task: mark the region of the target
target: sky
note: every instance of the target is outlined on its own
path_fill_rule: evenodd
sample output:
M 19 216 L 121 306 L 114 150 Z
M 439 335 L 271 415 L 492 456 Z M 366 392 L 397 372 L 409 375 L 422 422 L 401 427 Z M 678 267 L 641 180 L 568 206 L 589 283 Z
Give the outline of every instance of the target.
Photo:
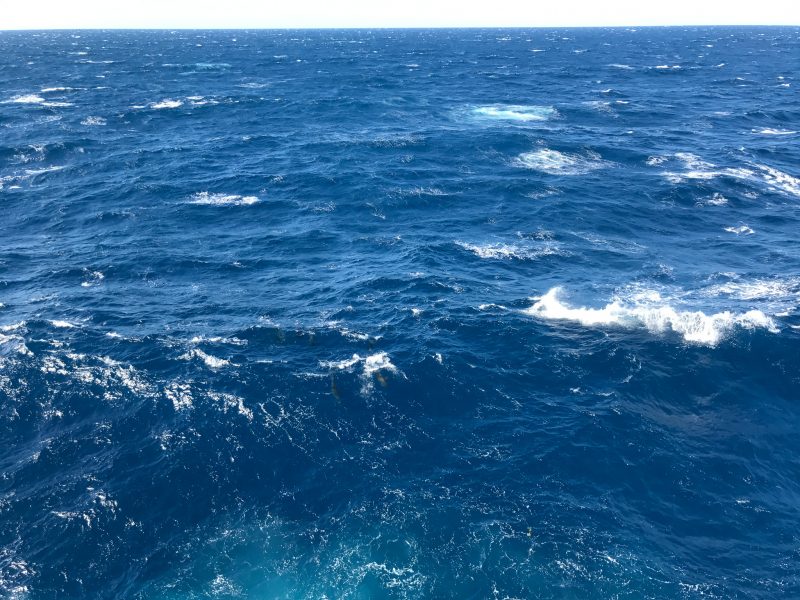
M 800 25 L 800 0 L 508 0 L 502 1 L 476 0 L 36 0 L 0 0 L 0 29 L 179 28 L 286 28 L 463 27 L 635 26 L 657 25 Z

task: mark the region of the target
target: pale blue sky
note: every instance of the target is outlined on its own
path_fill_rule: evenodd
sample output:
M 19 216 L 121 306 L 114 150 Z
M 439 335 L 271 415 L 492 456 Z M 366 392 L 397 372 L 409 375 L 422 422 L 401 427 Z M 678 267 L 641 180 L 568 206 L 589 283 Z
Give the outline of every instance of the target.
M 338 27 L 579 26 L 713 24 L 773 24 L 800 25 L 800 0 L 605 0 L 601 1 L 573 0 L 482 1 L 468 0 L 264 0 L 124 0 L 0 0 L 0 29 L 99 28 L 241 28 Z

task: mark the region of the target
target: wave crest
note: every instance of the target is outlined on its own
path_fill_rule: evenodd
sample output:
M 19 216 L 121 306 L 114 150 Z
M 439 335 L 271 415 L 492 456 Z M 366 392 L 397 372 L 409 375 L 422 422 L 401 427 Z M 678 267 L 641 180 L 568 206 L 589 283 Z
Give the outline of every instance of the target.
M 630 328 L 645 328 L 652 333 L 661 333 L 672 331 L 682 336 L 686 342 L 710 346 L 715 346 L 732 330 L 737 327 L 748 329 L 764 328 L 773 333 L 778 333 L 778 328 L 772 319 L 759 310 L 751 310 L 744 313 L 734 313 L 726 311 L 709 315 L 701 311 L 679 311 L 668 305 L 641 301 L 631 303 L 616 299 L 602 308 L 570 307 L 559 300 L 561 288 L 557 287 L 551 289 L 523 313 L 546 320 L 555 320 L 575 322 L 588 327 L 607 326 L 618 326 Z M 661 299 L 656 293 L 651 300 Z

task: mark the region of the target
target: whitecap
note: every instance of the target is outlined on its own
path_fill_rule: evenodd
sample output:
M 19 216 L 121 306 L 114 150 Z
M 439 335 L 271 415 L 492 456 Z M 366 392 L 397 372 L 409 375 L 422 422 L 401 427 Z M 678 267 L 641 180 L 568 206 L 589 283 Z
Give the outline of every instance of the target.
M 478 306 L 479 311 L 498 310 L 508 310 L 507 307 L 493 303 L 483 303 Z
M 254 415 L 253 411 L 244 404 L 243 398 L 232 394 L 209 391 L 208 396 L 213 400 L 222 404 L 223 408 L 223 412 L 227 413 L 231 409 L 236 409 L 239 415 L 244 416 L 247 420 L 252 422 Z
M 7 351 L 15 352 L 27 356 L 33 356 L 33 354 L 28 348 L 25 342 L 25 338 L 21 335 L 13 333 L 9 335 L 0 332 L 0 357 Z M 0 327 L 0 330 L 8 331 L 5 329 Z
M 402 196 L 409 196 L 420 197 L 427 196 L 438 197 L 447 196 L 450 194 L 440 188 L 432 187 L 425 187 L 417 186 L 412 188 L 399 190 L 398 194 Z
M 795 277 L 789 278 L 741 280 L 736 274 L 727 274 L 733 280 L 711 286 L 703 290 L 703 295 L 713 297 L 722 296 L 737 300 L 748 301 L 758 300 L 774 302 L 796 301 L 800 299 L 800 278 Z
M 472 111 L 473 115 L 482 118 L 496 120 L 503 120 L 523 122 L 540 121 L 544 121 L 557 116 L 557 112 L 553 107 L 532 105 L 511 105 L 496 104 L 473 107 Z
M 64 166 L 51 166 L 49 167 L 45 167 L 38 169 L 29 169 L 25 170 L 25 174 L 30 177 L 44 174 L 59 171 L 65 168 Z
M 701 206 L 709 205 L 710 206 L 723 206 L 728 204 L 728 199 L 719 193 L 715 193 L 711 196 L 700 200 L 697 204 Z
M 634 70 L 634 67 L 630 66 L 631 65 L 617 63 L 613 63 L 608 65 L 609 67 L 624 70 Z
M 612 112 L 611 103 L 610 101 L 594 100 L 596 101 L 587 101 L 583 102 L 583 104 L 596 110 L 600 112 L 604 112 L 608 113 Z
M 194 106 L 214 105 L 219 104 L 219 101 L 214 99 L 209 99 L 202 96 L 189 96 L 185 98 Z
M 381 370 L 396 374 L 400 372 L 392 362 L 386 352 L 381 352 L 363 357 L 356 353 L 350 358 L 339 361 L 321 361 L 320 366 L 328 369 L 350 371 L 357 365 L 362 365 L 362 371 L 361 375 L 362 385 L 362 393 L 367 394 L 373 388 L 373 379 L 378 378 L 382 381 L 380 374 Z
M 260 200 L 255 196 L 245 196 L 233 194 L 214 193 L 204 192 L 193 194 L 191 204 L 221 206 L 241 206 L 257 204 Z
M 345 359 L 338 361 L 321 361 L 320 366 L 324 368 L 335 370 L 348 370 L 363 360 L 361 356 L 357 354 L 353 354 L 352 358 Z
M 390 359 L 386 352 L 381 352 L 367 356 L 364 360 L 364 376 L 369 377 L 378 372 L 384 370 L 394 373 L 396 373 L 397 369 Z
M 28 94 L 26 95 L 21 95 L 15 96 L 3 102 L 3 104 L 13 103 L 26 104 L 41 104 L 47 101 L 43 97 L 33 94 Z
M 733 233 L 737 235 L 751 235 L 755 233 L 753 229 L 748 226 L 744 224 L 736 227 L 726 227 L 723 229 L 727 232 Z
M 91 287 L 101 282 L 105 277 L 103 273 L 99 271 L 89 271 L 88 268 L 85 272 L 86 279 L 81 283 L 81 287 Z
M 774 191 L 786 193 L 800 198 L 800 178 L 795 177 L 779 170 L 765 165 L 754 165 L 762 171 L 764 180 L 768 187 Z
M 214 369 L 221 368 L 232 365 L 229 360 L 218 358 L 208 354 L 197 348 L 192 349 L 178 358 L 185 360 L 190 360 L 193 358 L 197 358 L 203 361 L 207 367 Z
M 164 388 L 164 394 L 168 400 L 170 400 L 173 405 L 175 411 L 179 412 L 183 410 L 193 408 L 193 399 L 190 385 L 188 384 L 177 382 L 172 382 Z
M 341 321 L 335 320 L 333 321 L 326 321 L 324 324 L 327 328 L 337 332 L 341 335 L 350 339 L 358 341 L 379 340 L 381 336 L 373 337 L 368 334 L 351 330 L 346 327 L 341 325 Z
M 78 326 L 70 322 L 62 320 L 51 320 L 50 322 L 54 327 L 61 328 L 75 328 Z
M 202 336 L 194 336 L 189 342 L 194 344 L 201 343 L 220 343 L 229 345 L 244 346 L 248 344 L 248 340 L 244 340 L 239 338 L 234 337 L 228 338 L 229 337 L 215 336 L 210 337 Z
M 799 132 L 792 130 L 780 129 L 766 128 L 761 129 L 753 129 L 752 132 L 757 134 L 766 135 L 780 136 L 793 135 Z
M 773 333 L 779 332 L 775 322 L 761 311 L 753 310 L 743 313 L 734 313 L 726 311 L 709 315 L 701 311 L 680 311 L 667 304 L 660 304 L 655 300 L 660 297 L 656 292 L 651 299 L 641 298 L 637 301 L 617 299 L 601 308 L 570 307 L 559 300 L 561 288 L 557 287 L 551 289 L 523 313 L 540 319 L 575 322 L 588 327 L 616 326 L 627 328 L 644 328 L 653 333 L 661 333 L 672 331 L 682 336 L 686 342 L 715 346 L 731 331 L 737 327 L 748 329 L 764 328 Z
M 502 243 L 484 244 L 471 244 L 457 240 L 455 244 L 483 259 L 501 259 L 534 260 L 544 256 L 556 255 L 560 254 L 559 248 L 553 244 L 546 244 L 539 247 L 527 247 Z
M 159 102 L 151 103 L 150 106 L 153 109 L 172 109 L 177 108 L 183 105 L 183 101 L 179 100 L 166 99 Z
M 88 126 L 104 126 L 108 123 L 105 118 L 97 116 L 90 116 L 81 121 L 81 125 Z
M 546 148 L 521 154 L 511 163 L 516 166 L 542 172 L 553 175 L 581 175 L 604 167 L 607 163 L 594 153 L 584 156 L 559 152 L 555 150 Z
M 662 172 L 662 176 L 672 183 L 681 183 L 690 180 L 699 180 L 704 181 L 714 179 L 720 176 L 725 176 L 743 180 L 752 179 L 756 173 L 752 170 L 747 168 L 719 168 L 714 164 L 705 160 L 694 154 L 686 152 L 679 152 L 674 154 L 671 158 L 676 159 L 681 163 L 684 170 L 680 171 L 666 171 Z M 664 162 L 671 159 L 667 158 Z

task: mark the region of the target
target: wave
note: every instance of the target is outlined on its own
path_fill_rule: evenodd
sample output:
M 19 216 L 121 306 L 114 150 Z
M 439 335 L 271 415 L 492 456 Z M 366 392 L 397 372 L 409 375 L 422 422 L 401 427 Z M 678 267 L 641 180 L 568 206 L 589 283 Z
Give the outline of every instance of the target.
M 715 346 L 736 327 L 747 329 L 762 328 L 777 334 L 778 329 L 773 319 L 758 310 L 751 310 L 744 313 L 721 312 L 708 315 L 701 311 L 679 311 L 666 304 L 659 304 L 660 296 L 655 292 L 649 299 L 642 296 L 628 301 L 617 299 L 601 308 L 570 307 L 560 301 L 561 287 L 554 287 L 523 312 L 531 316 L 547 320 L 575 322 L 587 327 L 614 326 L 629 328 L 644 328 L 653 333 L 675 332 L 687 342 L 710 346 Z
M 243 206 L 252 205 L 261 201 L 257 196 L 245 196 L 233 194 L 214 193 L 204 192 L 193 194 L 191 204 L 202 205 L 225 206 Z
M 492 105 L 477 106 L 472 109 L 472 114 L 477 117 L 495 120 L 505 120 L 523 122 L 540 121 L 544 121 L 557 116 L 558 114 L 555 108 L 547 106 L 527 105 L 511 105 L 496 104 Z
M 88 126 L 104 126 L 108 123 L 105 118 L 97 116 L 90 116 L 81 121 L 81 125 Z
M 597 154 L 591 153 L 587 156 L 564 153 L 551 149 L 546 148 L 521 154 L 512 162 L 516 166 L 555 175 L 582 175 L 603 168 L 608 165 Z

